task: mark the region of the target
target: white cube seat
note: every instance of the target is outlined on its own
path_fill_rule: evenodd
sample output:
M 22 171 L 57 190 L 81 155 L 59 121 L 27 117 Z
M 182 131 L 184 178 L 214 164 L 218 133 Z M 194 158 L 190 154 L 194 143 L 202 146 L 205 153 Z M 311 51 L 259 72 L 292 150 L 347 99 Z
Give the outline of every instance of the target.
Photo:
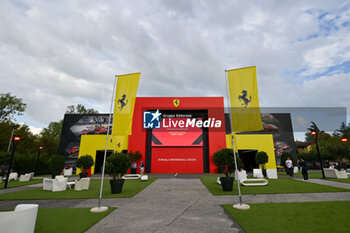
M 148 175 L 142 175 L 141 177 L 141 181 L 148 181 Z
M 278 179 L 278 176 L 277 169 L 266 169 L 267 177 L 270 179 Z
M 0 232 L 9 233 L 33 233 L 35 229 L 36 219 L 37 218 L 38 206 L 37 204 L 20 204 L 16 206 L 14 211 L 12 211 L 0 212 L 0 225 L 1 227 Z
M 44 178 L 43 181 L 43 190 L 47 190 L 55 192 L 58 191 L 65 191 L 67 187 L 67 182 L 68 178 L 66 178 L 63 176 L 56 176 L 55 179 Z
M 79 180 L 76 180 L 75 182 L 75 186 L 74 188 L 76 191 L 87 190 L 89 189 L 90 182 L 90 178 L 83 178 Z
M 262 170 L 260 169 L 253 169 L 253 177 L 259 178 L 263 178 L 264 177 L 262 173 Z

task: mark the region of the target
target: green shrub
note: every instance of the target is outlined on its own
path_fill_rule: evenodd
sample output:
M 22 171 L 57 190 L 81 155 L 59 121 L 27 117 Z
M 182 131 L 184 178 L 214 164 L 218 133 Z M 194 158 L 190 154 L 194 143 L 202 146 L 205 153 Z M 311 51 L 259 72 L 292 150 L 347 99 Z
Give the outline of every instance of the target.
M 40 156 L 39 158 L 36 174 L 34 175 L 42 174 L 40 175 L 45 174 L 50 174 L 50 172 L 48 168 L 48 160 L 49 160 L 47 156 Z
M 263 151 L 260 151 L 256 153 L 255 160 L 257 164 L 262 165 L 262 166 L 264 169 L 265 165 L 268 161 L 268 157 L 267 153 Z
M 131 162 L 134 163 L 132 162 L 137 162 L 142 158 L 142 154 L 138 151 L 134 152 L 130 151 L 128 154 L 129 157 Z
M 11 154 L 11 153 L 4 152 L 0 152 L 0 165 L 8 165 L 10 160 Z
M 76 163 L 76 167 L 77 167 L 83 170 L 81 171 L 84 172 L 85 172 L 94 165 L 94 163 L 93 159 L 91 155 L 84 155 L 80 157 L 79 157 Z
M 63 156 L 59 155 L 55 155 L 51 157 L 48 162 L 48 168 L 51 173 L 56 173 L 62 171 L 65 165 L 65 158 Z
M 233 173 L 235 169 L 235 165 L 234 158 L 233 150 L 228 148 L 224 148 L 214 153 L 213 158 L 214 164 L 219 168 L 217 169 L 222 170 L 226 177 L 228 177 Z M 239 158 L 237 156 L 237 164 L 239 170 L 241 167 L 241 162 Z
M 20 174 L 24 174 L 32 172 L 34 172 L 36 159 L 36 155 L 34 154 L 22 154 L 16 153 L 14 157 L 12 170 Z
M 303 153 L 298 154 L 298 159 L 301 159 L 299 158 L 304 157 L 305 161 L 311 161 L 309 162 L 318 161 L 319 159 L 316 150 L 311 150 L 311 151 Z M 337 160 L 336 156 L 333 156 L 330 152 L 326 151 L 320 151 L 320 155 L 322 160 L 328 160 L 333 161 Z M 294 164 L 294 161 L 293 162 Z
M 129 156 L 123 153 L 117 152 L 115 152 L 107 158 L 106 165 L 105 170 L 106 168 L 106 173 L 110 175 L 113 179 L 113 180 L 120 179 L 129 169 L 132 163 Z

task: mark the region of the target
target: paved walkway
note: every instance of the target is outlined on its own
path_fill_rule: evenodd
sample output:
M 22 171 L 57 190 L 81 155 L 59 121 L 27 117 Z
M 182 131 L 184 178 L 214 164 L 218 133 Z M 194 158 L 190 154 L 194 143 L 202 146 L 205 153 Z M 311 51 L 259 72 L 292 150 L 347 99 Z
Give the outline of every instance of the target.
M 183 178 L 165 178 L 163 179 L 158 179 L 140 193 L 132 198 L 119 198 L 103 199 L 103 205 L 119 207 L 87 231 L 88 233 L 97 232 L 174 232 L 244 232 L 237 224 L 224 210 L 221 205 L 231 203 L 238 203 L 238 196 L 212 196 L 199 179 Z M 332 193 L 309 193 L 287 194 L 268 194 L 244 195 L 243 198 L 244 203 L 267 203 L 290 202 L 338 201 L 350 201 L 350 192 L 336 192 Z M 63 208 L 94 207 L 97 203 L 96 199 L 68 199 L 64 200 L 38 200 L 0 201 L 0 209 L 13 209 L 18 203 L 38 203 L 41 208 Z M 350 184 L 330 181 L 325 181 L 317 179 L 312 179 L 308 182 L 325 182 L 324 184 L 339 187 L 348 188 Z
M 3 189 L 0 190 L 0 194 L 15 192 L 29 189 L 39 187 L 43 186 L 42 185 L 42 183 L 38 183 L 36 184 L 28 185 L 24 186 L 11 188 Z
M 341 188 L 350 189 L 350 183 L 340 182 L 333 181 L 329 180 L 319 179 L 309 179 L 309 183 L 310 182 L 318 184 L 328 185 L 329 186 Z

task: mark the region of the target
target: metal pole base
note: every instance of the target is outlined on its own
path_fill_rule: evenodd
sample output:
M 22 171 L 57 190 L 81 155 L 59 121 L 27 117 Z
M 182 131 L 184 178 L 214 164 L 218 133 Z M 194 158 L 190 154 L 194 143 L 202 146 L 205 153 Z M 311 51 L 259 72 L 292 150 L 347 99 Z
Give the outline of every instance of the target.
M 90 212 L 93 213 L 99 213 L 104 212 L 108 210 L 108 207 L 104 206 L 100 206 L 102 207 L 95 207 L 90 209 Z
M 247 204 L 236 204 L 232 206 L 234 207 L 233 208 L 240 210 L 249 210 L 250 208 L 251 207 Z

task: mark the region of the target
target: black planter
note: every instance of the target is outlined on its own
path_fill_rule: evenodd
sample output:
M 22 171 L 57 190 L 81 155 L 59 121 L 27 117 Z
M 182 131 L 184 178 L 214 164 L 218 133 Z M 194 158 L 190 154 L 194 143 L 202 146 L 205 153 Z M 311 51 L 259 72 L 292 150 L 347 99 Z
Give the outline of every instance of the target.
M 81 178 L 85 178 L 88 177 L 88 173 L 80 173 L 79 175 L 81 180 Z
M 264 177 L 267 177 L 266 169 L 262 169 L 262 173 Z
M 124 179 L 119 179 L 121 180 L 110 180 L 110 182 L 111 190 L 112 194 L 121 193 L 122 191 L 123 186 L 124 182 Z
M 234 178 L 232 177 L 220 177 L 221 184 L 223 189 L 223 191 L 232 191 L 233 189 Z

